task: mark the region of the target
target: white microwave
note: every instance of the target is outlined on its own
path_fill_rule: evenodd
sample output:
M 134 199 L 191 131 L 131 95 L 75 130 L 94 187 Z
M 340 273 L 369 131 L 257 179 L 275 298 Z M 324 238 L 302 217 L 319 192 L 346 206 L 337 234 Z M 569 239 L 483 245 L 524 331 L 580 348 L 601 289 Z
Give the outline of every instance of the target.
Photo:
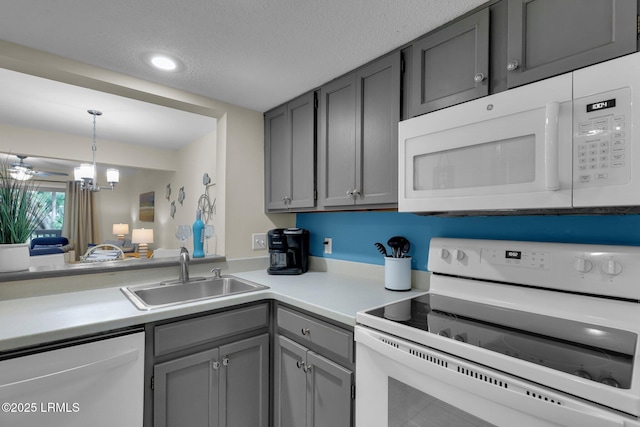
M 538 82 L 468 102 L 404 121 L 399 124 L 399 211 L 433 213 L 465 211 L 528 210 L 634 206 L 640 204 L 640 143 L 634 139 L 634 124 L 640 124 L 640 52 Z

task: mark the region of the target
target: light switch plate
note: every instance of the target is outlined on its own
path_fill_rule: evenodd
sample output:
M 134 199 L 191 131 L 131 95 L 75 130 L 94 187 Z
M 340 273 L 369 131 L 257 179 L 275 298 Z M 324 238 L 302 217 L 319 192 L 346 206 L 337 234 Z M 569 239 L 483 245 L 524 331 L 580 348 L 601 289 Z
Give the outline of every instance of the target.
M 332 254 L 332 238 L 325 238 L 324 241 L 324 253 L 327 254 Z
M 252 236 L 252 249 L 255 250 L 263 250 L 267 248 L 266 233 L 253 233 Z

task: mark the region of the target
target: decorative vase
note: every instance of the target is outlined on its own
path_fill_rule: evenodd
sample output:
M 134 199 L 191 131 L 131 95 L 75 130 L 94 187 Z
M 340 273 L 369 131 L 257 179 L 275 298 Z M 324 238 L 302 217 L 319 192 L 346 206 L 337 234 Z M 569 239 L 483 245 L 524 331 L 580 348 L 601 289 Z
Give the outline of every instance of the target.
M 23 243 L 21 244 L 0 244 L 0 273 L 21 271 L 30 269 L 30 260 L 29 243 Z
M 193 232 L 193 236 L 194 250 L 192 256 L 194 258 L 201 258 L 205 255 L 203 250 L 204 236 L 204 224 L 201 218 L 201 211 L 197 210 L 196 216 L 196 220 L 194 223 L 192 228 Z

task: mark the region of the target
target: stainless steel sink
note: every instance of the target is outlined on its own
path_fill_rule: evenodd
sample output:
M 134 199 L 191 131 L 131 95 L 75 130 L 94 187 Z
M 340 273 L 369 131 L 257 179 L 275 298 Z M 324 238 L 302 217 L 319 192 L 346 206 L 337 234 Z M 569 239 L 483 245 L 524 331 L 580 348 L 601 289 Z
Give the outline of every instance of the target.
M 185 282 L 177 281 L 163 282 L 155 284 L 139 285 L 123 287 L 120 289 L 138 309 L 148 310 L 202 300 L 218 298 L 233 295 L 267 289 L 268 287 L 238 278 L 234 276 L 229 275 L 216 278 L 193 278 Z

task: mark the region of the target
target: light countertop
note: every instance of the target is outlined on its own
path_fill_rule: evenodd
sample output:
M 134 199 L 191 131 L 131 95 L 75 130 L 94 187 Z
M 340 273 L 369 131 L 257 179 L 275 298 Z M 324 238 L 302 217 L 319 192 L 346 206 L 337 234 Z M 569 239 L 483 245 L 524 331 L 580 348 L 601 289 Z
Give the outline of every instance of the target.
M 269 276 L 264 269 L 232 274 L 238 277 L 268 286 L 270 289 L 147 311 L 137 310 L 117 286 L 99 289 L 0 301 L 0 352 L 122 328 L 187 315 L 219 309 L 245 303 L 271 299 L 286 303 L 349 326 L 355 325 L 356 312 L 422 294 L 426 291 L 419 288 L 405 292 L 386 291 L 382 280 L 348 276 L 340 273 L 311 271 L 299 276 Z

